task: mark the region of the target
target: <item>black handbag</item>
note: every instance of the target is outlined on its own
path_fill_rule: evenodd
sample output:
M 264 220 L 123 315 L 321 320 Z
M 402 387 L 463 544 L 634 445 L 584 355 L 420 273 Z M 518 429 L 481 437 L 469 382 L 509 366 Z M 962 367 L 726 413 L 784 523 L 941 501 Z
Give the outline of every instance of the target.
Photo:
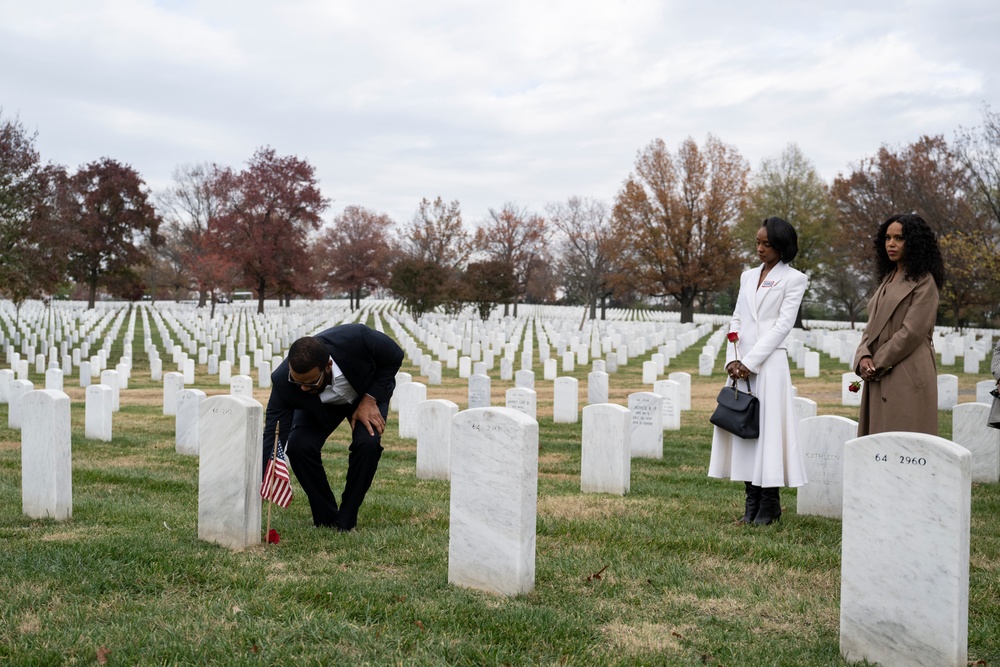
M 743 439 L 756 439 L 759 435 L 759 399 L 750 392 L 750 380 L 745 380 L 747 387 L 747 392 L 738 391 L 737 380 L 733 379 L 731 386 L 724 387 L 720 392 L 717 398 L 718 405 L 709 420 L 712 424 Z
M 1000 429 L 1000 393 L 996 388 L 989 393 L 993 396 L 993 400 L 990 412 L 988 417 L 987 424 L 990 427 Z

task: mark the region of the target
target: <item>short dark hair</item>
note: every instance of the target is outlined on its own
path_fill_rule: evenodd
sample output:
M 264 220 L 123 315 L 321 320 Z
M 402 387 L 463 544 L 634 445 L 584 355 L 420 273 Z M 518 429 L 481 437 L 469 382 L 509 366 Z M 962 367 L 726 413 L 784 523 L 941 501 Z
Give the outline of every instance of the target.
M 764 220 L 761 226 L 767 228 L 768 241 L 780 254 L 781 262 L 790 263 L 796 256 L 798 252 L 797 234 L 793 226 L 788 222 L 780 217 L 772 216 Z
M 307 336 L 294 341 L 289 349 L 288 358 L 291 369 L 297 373 L 306 373 L 315 368 L 319 368 L 325 371 L 330 355 L 324 343 L 318 338 Z

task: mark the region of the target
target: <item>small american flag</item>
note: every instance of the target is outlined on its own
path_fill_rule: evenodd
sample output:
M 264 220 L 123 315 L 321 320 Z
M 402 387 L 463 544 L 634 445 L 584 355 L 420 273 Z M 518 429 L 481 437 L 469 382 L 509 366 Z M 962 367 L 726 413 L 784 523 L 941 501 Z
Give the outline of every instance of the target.
M 266 473 L 263 480 L 260 493 L 262 497 L 284 508 L 288 507 L 292 498 L 292 492 L 288 467 L 285 459 L 282 445 L 278 442 L 276 455 L 269 461 Z

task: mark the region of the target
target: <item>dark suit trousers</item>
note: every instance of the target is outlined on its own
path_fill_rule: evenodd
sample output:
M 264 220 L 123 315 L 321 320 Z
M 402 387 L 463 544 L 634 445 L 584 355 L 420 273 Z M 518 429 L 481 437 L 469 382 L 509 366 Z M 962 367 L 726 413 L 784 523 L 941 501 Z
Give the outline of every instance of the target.
M 352 434 L 345 485 L 339 509 L 328 480 L 321 456 L 324 443 L 333 431 L 353 414 L 355 406 L 345 405 L 330 405 L 325 409 L 326 419 L 320 420 L 306 411 L 296 411 L 286 443 L 286 450 L 291 468 L 308 498 L 316 526 L 337 527 L 348 530 L 355 526 L 359 509 L 375 475 L 383 448 L 380 443 L 381 437 L 377 432 L 373 437 L 361 422 L 357 422 Z M 389 403 L 377 403 L 383 418 L 387 417 Z

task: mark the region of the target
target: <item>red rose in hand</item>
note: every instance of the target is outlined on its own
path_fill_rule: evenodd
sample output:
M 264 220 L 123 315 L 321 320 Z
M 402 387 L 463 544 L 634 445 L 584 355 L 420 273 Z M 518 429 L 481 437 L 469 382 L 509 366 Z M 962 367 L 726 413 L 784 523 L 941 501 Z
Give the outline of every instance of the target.
M 850 383 L 848 390 L 853 393 L 858 393 L 861 389 L 861 381 L 855 381 Z
M 738 341 L 739 337 L 737 332 L 730 332 L 727 334 L 727 338 L 730 343 L 735 343 Z
M 267 536 L 267 543 L 272 544 L 278 544 L 280 540 L 279 533 L 274 529 L 269 529 Z

